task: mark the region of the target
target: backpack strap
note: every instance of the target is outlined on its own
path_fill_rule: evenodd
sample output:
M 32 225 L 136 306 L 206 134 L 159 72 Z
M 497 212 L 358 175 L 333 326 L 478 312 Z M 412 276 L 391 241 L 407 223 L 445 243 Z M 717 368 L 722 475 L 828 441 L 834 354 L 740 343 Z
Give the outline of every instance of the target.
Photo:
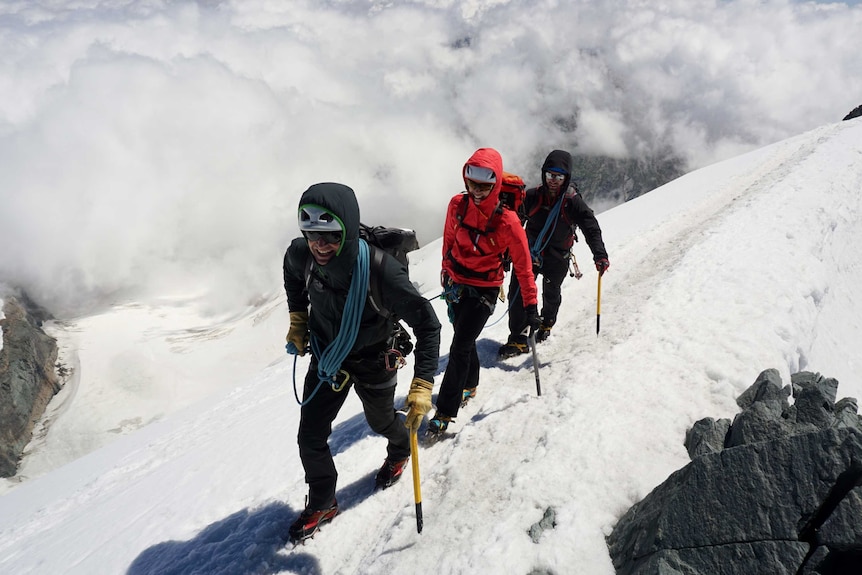
M 382 295 L 383 271 L 385 252 L 381 249 L 368 243 L 369 251 L 369 283 L 367 293 L 367 301 L 375 312 L 384 317 L 389 317 L 394 315 L 382 305 Z M 306 292 L 309 289 L 313 275 L 326 288 L 332 291 L 337 291 L 329 285 L 318 275 L 314 273 L 313 268 L 314 261 L 313 256 L 309 253 L 307 258 L 304 272 L 306 288 Z
M 565 222 L 570 228 L 574 234 L 576 230 L 577 226 L 571 219 L 567 210 L 567 206 L 571 205 L 571 199 L 579 193 L 575 185 L 571 184 L 567 190 L 563 198 L 563 204 L 561 207 L 560 214 L 563 218 Z M 539 188 L 532 188 L 526 192 L 538 199 L 526 214 L 528 219 L 532 217 L 547 205 L 552 208 L 554 204 L 544 204 L 544 196 L 540 196 L 538 192 Z
M 486 255 L 484 251 L 479 247 L 478 243 L 479 237 L 493 232 L 497 229 L 490 224 L 502 213 L 504 206 L 503 201 L 498 201 L 497 205 L 492 213 L 484 230 L 476 228 L 464 223 L 463 220 L 466 214 L 468 207 L 469 198 L 468 194 L 464 194 L 459 205 L 456 213 L 456 217 L 459 226 L 464 228 L 473 235 L 472 240 L 474 249 L 481 255 Z M 451 262 L 455 272 L 462 276 L 475 279 L 490 280 L 495 276 L 499 268 L 494 269 L 486 272 L 478 272 L 465 266 L 455 259 L 450 248 L 445 257 Z M 503 254 L 500 255 L 500 267 L 504 267 L 505 258 Z
M 314 261 L 312 256 L 310 252 L 307 255 L 304 270 L 305 288 L 308 293 L 312 278 L 312 269 Z
M 383 269 L 385 252 L 381 249 L 369 244 L 370 252 L 370 269 L 369 278 L 368 301 L 376 313 L 385 317 L 389 317 L 393 315 L 389 310 L 383 307 L 382 298 Z
M 503 201 L 499 200 L 490 216 L 484 229 L 479 229 L 463 222 L 468 208 L 469 197 L 466 193 L 462 198 L 455 216 L 458 222 L 458 225 L 473 234 L 472 241 L 474 249 L 482 255 L 486 255 L 484 251 L 479 247 L 478 243 L 479 237 L 492 233 L 496 230 L 496 226 L 491 225 L 499 219 L 497 217 L 502 214 L 504 207 Z
M 571 218 L 567 207 L 572 205 L 572 199 L 580 192 L 575 184 L 571 183 L 565 197 L 564 203 L 561 209 L 561 214 L 565 222 L 568 226 L 572 235 L 572 243 L 578 242 L 577 225 Z

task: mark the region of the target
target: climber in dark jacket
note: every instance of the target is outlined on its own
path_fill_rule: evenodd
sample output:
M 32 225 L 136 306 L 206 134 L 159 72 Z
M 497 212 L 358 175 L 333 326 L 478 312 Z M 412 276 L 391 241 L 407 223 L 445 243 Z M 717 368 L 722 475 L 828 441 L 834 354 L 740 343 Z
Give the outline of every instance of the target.
M 586 203 L 571 180 L 572 158 L 568 151 L 554 150 L 547 157 L 542 167 L 542 186 L 527 190 L 520 211 L 521 218 L 526 222 L 526 232 L 533 261 L 534 275 L 543 275 L 542 294 L 541 326 L 536 332 L 536 341 L 541 342 L 547 339 L 557 319 L 557 315 L 562 302 L 561 286 L 569 268 L 570 249 L 576 239 L 575 228 L 580 228 L 593 257 L 597 271 L 602 275 L 609 267 L 608 255 L 603 242 L 601 229 L 593 212 Z M 522 303 L 520 286 L 516 275 L 512 273 L 508 294 L 510 303 L 509 322 L 510 334 L 507 343 L 500 347 L 498 353 L 501 358 L 511 357 L 528 351 L 528 326 Z M 555 219 L 548 222 L 549 217 L 556 211 L 557 215 Z
M 310 347 L 311 360 L 304 384 L 298 439 L 300 454 L 309 490 L 306 508 L 290 528 L 290 539 L 296 542 L 310 537 L 322 523 L 330 521 L 339 510 L 335 498 L 337 473 L 328 443 L 332 424 L 352 386 L 362 402 L 366 419 L 372 430 L 388 439 L 387 456 L 376 477 L 376 486 L 385 489 L 400 478 L 410 453 L 409 433 L 417 431 L 423 417 L 431 409 L 431 392 L 438 361 L 441 326 L 430 303 L 418 293 L 409 279 L 406 267 L 388 253 L 383 257 L 380 307 L 389 310 L 411 327 L 416 339 L 414 354 L 414 375 L 406 401 L 409 410 L 404 425 L 398 420 L 394 406 L 397 372 L 385 361 L 394 322 L 377 311 L 367 298 L 370 253 L 367 244 L 359 239 L 360 211 L 353 189 L 341 184 L 321 183 L 312 186 L 302 194 L 299 204 L 299 227 L 304 237 L 295 238 L 285 253 L 283 271 L 291 322 L 287 338 L 289 352 L 301 355 Z

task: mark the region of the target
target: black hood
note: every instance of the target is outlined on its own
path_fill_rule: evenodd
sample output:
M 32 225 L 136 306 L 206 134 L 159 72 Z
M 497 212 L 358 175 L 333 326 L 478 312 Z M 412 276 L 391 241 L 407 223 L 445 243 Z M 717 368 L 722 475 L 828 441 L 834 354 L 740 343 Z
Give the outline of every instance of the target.
M 336 215 L 344 225 L 344 237 L 341 249 L 336 257 L 325 266 L 327 272 L 331 273 L 343 270 L 347 272 L 348 277 L 358 253 L 358 245 L 360 221 L 360 209 L 354 192 L 350 187 L 336 183 L 319 183 L 311 186 L 301 196 L 299 206 L 310 204 L 321 206 Z
M 543 185 L 547 185 L 545 177 L 545 173 L 552 168 L 561 169 L 565 172 L 566 176 L 561 189 L 566 190 L 571 180 L 572 165 L 573 161 L 570 153 L 563 150 L 554 150 L 549 153 L 542 166 L 542 172 L 541 176 Z

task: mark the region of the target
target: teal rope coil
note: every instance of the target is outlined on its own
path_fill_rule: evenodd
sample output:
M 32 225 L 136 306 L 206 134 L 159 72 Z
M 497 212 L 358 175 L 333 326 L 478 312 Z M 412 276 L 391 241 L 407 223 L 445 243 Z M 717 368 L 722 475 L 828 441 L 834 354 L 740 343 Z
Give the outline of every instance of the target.
M 354 267 L 353 274 L 338 334 L 334 340 L 321 352 L 319 340 L 312 334 L 310 340 L 313 353 L 318 360 L 318 376 L 321 382 L 327 382 L 331 385 L 336 383 L 335 377 L 339 370 L 342 363 L 352 349 L 357 337 L 363 311 L 366 303 L 370 269 L 369 249 L 367 243 L 359 238 L 359 251 Z
M 366 303 L 370 269 L 368 244 L 360 238 L 358 255 L 354 268 L 339 332 L 334 341 L 330 343 L 321 354 L 320 349 L 320 343 L 314 335 L 310 335 L 310 344 L 315 357 L 319 358 L 317 373 L 319 382 L 307 399 L 300 401 L 296 388 L 296 373 L 297 351 L 287 350 L 294 355 L 293 377 L 294 383 L 294 392 L 297 402 L 301 406 L 308 404 L 316 394 L 324 383 L 328 383 L 334 387 L 336 382 L 335 377 L 339 370 L 342 363 L 350 352 L 358 335 L 361 318 Z
M 545 223 L 543 227 L 530 249 L 531 257 L 539 262 L 541 266 L 541 253 L 547 246 L 555 230 L 563 204 L 565 194 L 561 192 L 560 197 L 550 211 Z M 508 313 L 511 308 L 512 300 L 516 298 L 520 290 L 520 285 L 508 301 L 507 308 L 500 318 L 485 326 L 485 329 L 494 325 L 501 321 Z

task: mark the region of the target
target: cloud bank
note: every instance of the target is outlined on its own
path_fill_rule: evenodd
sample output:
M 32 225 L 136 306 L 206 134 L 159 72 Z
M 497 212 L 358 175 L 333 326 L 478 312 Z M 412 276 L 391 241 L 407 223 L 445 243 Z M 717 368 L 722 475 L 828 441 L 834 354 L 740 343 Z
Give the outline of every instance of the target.
M 406 1 L 178 2 L 144 1 L 7 2 L 0 4 L 0 249 L 0 280 L 27 288 L 36 299 L 59 313 L 79 313 L 110 301 L 155 296 L 180 289 L 203 297 L 214 312 L 245 304 L 280 287 L 281 254 L 296 232 L 295 209 L 300 192 L 319 181 L 340 181 L 356 189 L 366 222 L 415 227 L 423 244 L 439 236 L 447 198 L 462 189 L 460 166 L 478 146 L 499 148 L 507 168 L 536 184 L 540 160 L 553 148 L 628 159 L 670 149 L 696 168 L 839 119 L 862 102 L 862 64 L 859 59 L 862 7 L 774 0 L 644 2 L 635 0 L 600 2 L 537 0 Z

